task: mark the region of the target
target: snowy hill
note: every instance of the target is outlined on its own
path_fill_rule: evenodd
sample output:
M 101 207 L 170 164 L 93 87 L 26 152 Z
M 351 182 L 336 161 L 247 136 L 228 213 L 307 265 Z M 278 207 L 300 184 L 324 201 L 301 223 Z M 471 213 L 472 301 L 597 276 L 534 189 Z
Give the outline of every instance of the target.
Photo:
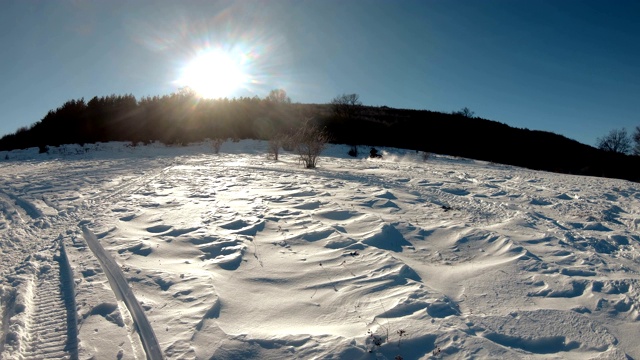
M 52 149 L 51 154 L 37 154 L 37 149 L 0 153 L 0 187 L 0 266 L 1 358 L 144 359 L 146 355 L 171 359 L 518 359 L 624 359 L 640 357 L 637 339 L 640 299 L 640 184 L 625 181 L 555 174 L 438 155 L 425 161 L 414 152 L 386 148 L 383 160 L 346 158 L 347 147 L 334 145 L 325 151 L 316 170 L 302 169 L 295 155 L 285 153 L 278 162 L 266 159 L 267 143 L 252 141 L 224 144 L 220 154 L 212 154 L 208 143 L 184 147 L 149 146 L 132 148 L 118 143 Z

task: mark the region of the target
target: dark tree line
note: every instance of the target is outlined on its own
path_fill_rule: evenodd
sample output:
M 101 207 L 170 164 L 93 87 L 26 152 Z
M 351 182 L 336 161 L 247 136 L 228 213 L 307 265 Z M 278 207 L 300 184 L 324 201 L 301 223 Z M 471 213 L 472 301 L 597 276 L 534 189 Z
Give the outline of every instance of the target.
M 295 134 L 302 122 L 312 119 L 314 123 L 327 131 L 328 138 L 335 143 L 350 144 L 357 149 L 357 145 L 390 146 L 465 157 L 549 171 L 640 180 L 640 157 L 598 149 L 553 133 L 514 128 L 501 123 L 477 117 L 468 109 L 450 113 L 363 106 L 357 94 L 343 94 L 327 104 L 305 104 L 293 103 L 283 90 L 274 90 L 266 97 L 206 100 L 200 99 L 187 89 L 174 94 L 137 99 L 131 95 L 113 95 L 68 101 L 28 128 L 23 128 L 0 139 L 0 150 L 88 143 L 112 141 L 130 141 L 134 143 L 160 141 L 166 144 L 183 144 L 208 139 L 273 139 L 284 134 Z
M 514 128 L 502 123 L 477 117 L 470 110 L 455 112 L 449 114 L 424 110 L 407 110 L 384 107 L 371 107 L 361 106 L 355 117 L 346 122 L 337 116 L 327 119 L 327 126 L 334 142 L 349 144 L 367 144 L 398 147 L 434 153 L 452 155 L 529 168 L 564 173 L 618 178 L 640 181 L 640 157 L 604 151 L 551 132 Z
M 284 92 L 273 92 L 272 97 L 263 100 L 257 97 L 249 98 L 207 100 L 199 98 L 188 90 L 164 96 L 146 97 L 138 100 L 132 95 L 113 95 L 93 98 L 87 102 L 83 99 L 67 101 L 60 107 L 47 113 L 44 118 L 29 127 L 22 128 L 15 132 L 0 139 L 0 150 L 20 149 L 45 145 L 52 146 L 75 143 L 80 144 L 113 141 L 130 141 L 134 143 L 156 141 L 160 141 L 166 144 L 184 144 L 209 138 L 254 138 L 263 139 L 268 136 L 268 126 L 283 126 L 290 120 L 293 106 Z

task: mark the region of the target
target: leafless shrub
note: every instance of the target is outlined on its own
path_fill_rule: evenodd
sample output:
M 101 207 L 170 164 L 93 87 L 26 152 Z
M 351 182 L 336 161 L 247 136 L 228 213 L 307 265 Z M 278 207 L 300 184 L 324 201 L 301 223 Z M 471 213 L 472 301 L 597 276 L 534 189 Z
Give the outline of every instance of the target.
M 212 147 L 214 151 L 215 154 L 218 154 L 222 145 L 225 141 L 225 139 L 219 138 L 214 138 L 212 142 Z
M 279 159 L 279 155 L 280 149 L 285 147 L 285 146 L 289 141 L 289 136 L 282 134 L 276 134 L 269 140 L 268 147 L 268 157 L 277 161 Z
M 310 119 L 306 119 L 298 130 L 294 134 L 291 139 L 294 151 L 298 154 L 303 165 L 307 168 L 315 168 L 320 154 L 324 149 L 329 139 L 328 133 L 323 129 L 322 129 Z

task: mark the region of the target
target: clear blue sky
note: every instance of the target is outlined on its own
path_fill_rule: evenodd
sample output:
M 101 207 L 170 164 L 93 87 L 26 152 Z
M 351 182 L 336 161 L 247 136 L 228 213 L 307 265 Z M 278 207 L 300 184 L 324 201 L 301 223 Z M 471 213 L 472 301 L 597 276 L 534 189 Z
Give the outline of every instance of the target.
M 284 87 L 294 102 L 326 103 L 341 93 L 358 93 L 364 104 L 450 112 L 467 106 L 479 116 L 515 126 L 555 132 L 591 145 L 612 129 L 625 127 L 630 131 L 640 124 L 640 1 L 634 0 L 464 0 L 376 1 L 372 0 L 260 1 L 35 1 L 9 0 L 0 2 L 0 136 L 33 123 L 68 100 L 113 94 L 132 94 L 138 97 L 168 94 L 177 89 L 181 70 L 203 48 L 214 47 L 245 55 L 244 68 L 253 81 L 228 96 L 265 96 L 271 89 Z

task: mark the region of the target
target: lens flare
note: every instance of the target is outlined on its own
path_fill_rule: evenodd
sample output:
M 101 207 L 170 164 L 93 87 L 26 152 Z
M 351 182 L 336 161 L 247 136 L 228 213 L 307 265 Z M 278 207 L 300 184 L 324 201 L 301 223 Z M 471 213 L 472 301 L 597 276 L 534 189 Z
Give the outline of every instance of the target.
M 230 96 L 237 90 L 244 86 L 251 81 L 245 70 L 246 56 L 218 49 L 209 49 L 200 53 L 183 68 L 181 74 L 180 78 L 177 82 L 179 86 L 185 86 L 190 88 L 203 98 L 221 98 Z
M 293 60 L 300 60 L 291 53 L 290 42 L 286 31 L 276 25 L 281 13 L 278 7 L 268 2 L 257 4 L 239 1 L 237 2 L 208 2 L 204 7 L 191 2 L 172 2 L 173 6 L 162 7 L 152 22 L 141 22 L 137 19 L 132 19 L 126 23 L 133 40 L 140 45 L 168 60 L 172 66 L 164 71 L 166 87 L 169 91 L 176 91 L 187 88 L 202 98 L 237 98 L 261 96 L 276 88 L 290 89 L 298 79 Z

